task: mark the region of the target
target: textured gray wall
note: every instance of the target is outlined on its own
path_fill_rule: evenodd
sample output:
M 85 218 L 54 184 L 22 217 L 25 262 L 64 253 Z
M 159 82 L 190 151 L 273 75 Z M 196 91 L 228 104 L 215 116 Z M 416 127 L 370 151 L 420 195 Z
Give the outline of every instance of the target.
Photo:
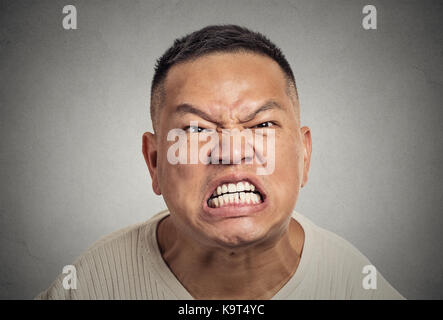
M 442 209 L 443 114 L 441 105 L 443 72 L 442 68 L 443 40 L 441 1 L 370 1 L 378 8 L 378 31 L 365 31 L 361 26 L 363 1 L 94 1 L 0 1 L 0 62 L 0 200 L 0 298 L 31 298 L 49 285 L 62 270 L 99 237 L 125 226 L 144 220 L 165 207 L 161 198 L 154 195 L 141 152 L 141 133 L 151 128 L 148 111 L 149 85 L 155 60 L 177 37 L 211 23 L 237 23 L 265 33 L 283 49 L 293 67 L 298 82 L 302 108 L 302 124 L 311 126 L 313 137 L 313 154 L 310 181 L 302 192 L 296 209 L 320 225 L 343 236 L 360 249 L 406 298 L 443 298 Z M 76 5 L 78 12 L 78 30 L 65 31 L 62 27 L 62 7 L 68 4 Z

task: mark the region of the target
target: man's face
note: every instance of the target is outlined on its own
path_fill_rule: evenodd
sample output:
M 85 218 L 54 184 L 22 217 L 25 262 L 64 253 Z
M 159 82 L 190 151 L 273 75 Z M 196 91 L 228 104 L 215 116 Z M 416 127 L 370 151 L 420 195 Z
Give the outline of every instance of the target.
M 270 58 L 250 53 L 216 53 L 173 66 L 169 71 L 164 83 L 164 97 L 159 115 L 156 135 L 145 134 L 144 150 L 153 181 L 154 192 L 162 194 L 171 214 L 172 220 L 181 233 L 206 245 L 228 248 L 242 247 L 275 240 L 286 230 L 301 187 L 306 182 L 311 150 L 309 128 L 300 128 L 298 112 L 298 102 L 288 94 L 288 83 L 279 65 Z M 175 141 L 167 141 L 168 132 L 175 128 L 186 129 L 192 121 L 197 121 L 199 127 L 219 132 L 220 148 L 224 148 L 220 154 L 227 154 L 226 146 L 222 144 L 222 129 L 250 130 L 254 133 L 258 128 L 269 126 L 275 135 L 275 153 L 274 157 L 275 167 L 271 174 L 257 176 L 257 168 L 266 164 L 254 162 L 250 164 L 236 163 L 221 164 L 211 164 L 171 164 L 167 156 L 168 150 Z M 231 139 L 228 154 L 240 154 L 245 161 L 245 144 L 235 147 Z M 191 129 L 185 132 L 188 142 L 193 133 Z M 218 195 L 217 190 L 234 195 Z M 254 153 L 264 152 L 254 147 Z M 188 143 L 188 159 L 190 150 L 190 143 Z M 248 183 L 254 190 L 248 190 Z M 199 142 L 200 147 L 206 142 Z M 245 192 L 240 198 L 240 191 Z

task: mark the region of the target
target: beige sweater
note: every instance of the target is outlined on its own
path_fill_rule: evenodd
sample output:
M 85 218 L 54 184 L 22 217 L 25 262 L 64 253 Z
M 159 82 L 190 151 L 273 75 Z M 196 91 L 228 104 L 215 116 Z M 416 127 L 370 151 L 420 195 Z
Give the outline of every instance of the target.
M 67 274 L 61 274 L 47 290 L 38 295 L 35 299 L 194 299 L 181 284 L 167 266 L 161 256 L 156 239 L 156 228 L 159 221 L 170 213 L 164 210 L 147 221 L 115 232 L 100 240 L 91 247 L 75 262 L 77 281 L 77 289 L 64 289 L 62 280 Z M 272 299 L 402 299 L 403 297 L 377 272 L 376 279 L 377 289 L 363 289 L 363 279 L 367 274 L 362 273 L 363 267 L 372 263 L 349 243 L 338 236 L 315 225 L 305 217 L 294 211 L 293 218 L 300 223 L 305 233 L 305 241 L 302 255 L 298 268 L 293 276 Z

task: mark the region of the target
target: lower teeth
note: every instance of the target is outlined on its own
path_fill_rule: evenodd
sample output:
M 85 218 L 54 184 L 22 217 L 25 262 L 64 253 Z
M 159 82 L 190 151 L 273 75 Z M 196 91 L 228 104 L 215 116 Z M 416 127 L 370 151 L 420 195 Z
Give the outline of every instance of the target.
M 225 194 L 212 198 L 208 200 L 208 206 L 214 208 L 219 207 L 236 204 L 258 204 L 263 202 L 260 195 L 256 193 L 250 192 L 239 192 L 235 193 Z

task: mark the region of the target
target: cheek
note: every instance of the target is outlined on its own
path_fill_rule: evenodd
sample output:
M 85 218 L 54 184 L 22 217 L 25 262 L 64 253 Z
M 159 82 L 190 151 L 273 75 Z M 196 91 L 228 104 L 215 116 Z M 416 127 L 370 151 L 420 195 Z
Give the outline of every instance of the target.
M 276 156 L 275 155 L 276 171 L 281 177 L 281 178 L 285 177 L 284 181 L 289 179 L 292 183 L 296 183 L 302 179 L 303 171 L 304 159 L 304 155 L 302 146 L 294 141 L 296 137 L 286 138 L 287 139 L 282 138 L 277 141 L 275 150 Z M 289 143 L 290 140 L 293 143 Z
M 200 208 L 203 197 L 202 187 L 204 168 L 201 168 L 202 165 L 179 164 L 175 165 L 170 164 L 165 157 L 164 157 L 159 164 L 159 174 L 158 178 L 160 187 L 165 201 L 168 206 L 175 211 L 186 208 L 187 211 L 193 211 L 194 208 Z
M 276 196 L 281 204 L 285 203 L 286 205 L 291 206 L 295 205 L 295 204 L 301 184 L 303 176 L 303 152 L 296 143 L 287 143 L 287 141 L 281 140 L 281 142 L 276 144 L 276 150 L 275 169 L 273 177 L 275 188 L 277 191 Z

